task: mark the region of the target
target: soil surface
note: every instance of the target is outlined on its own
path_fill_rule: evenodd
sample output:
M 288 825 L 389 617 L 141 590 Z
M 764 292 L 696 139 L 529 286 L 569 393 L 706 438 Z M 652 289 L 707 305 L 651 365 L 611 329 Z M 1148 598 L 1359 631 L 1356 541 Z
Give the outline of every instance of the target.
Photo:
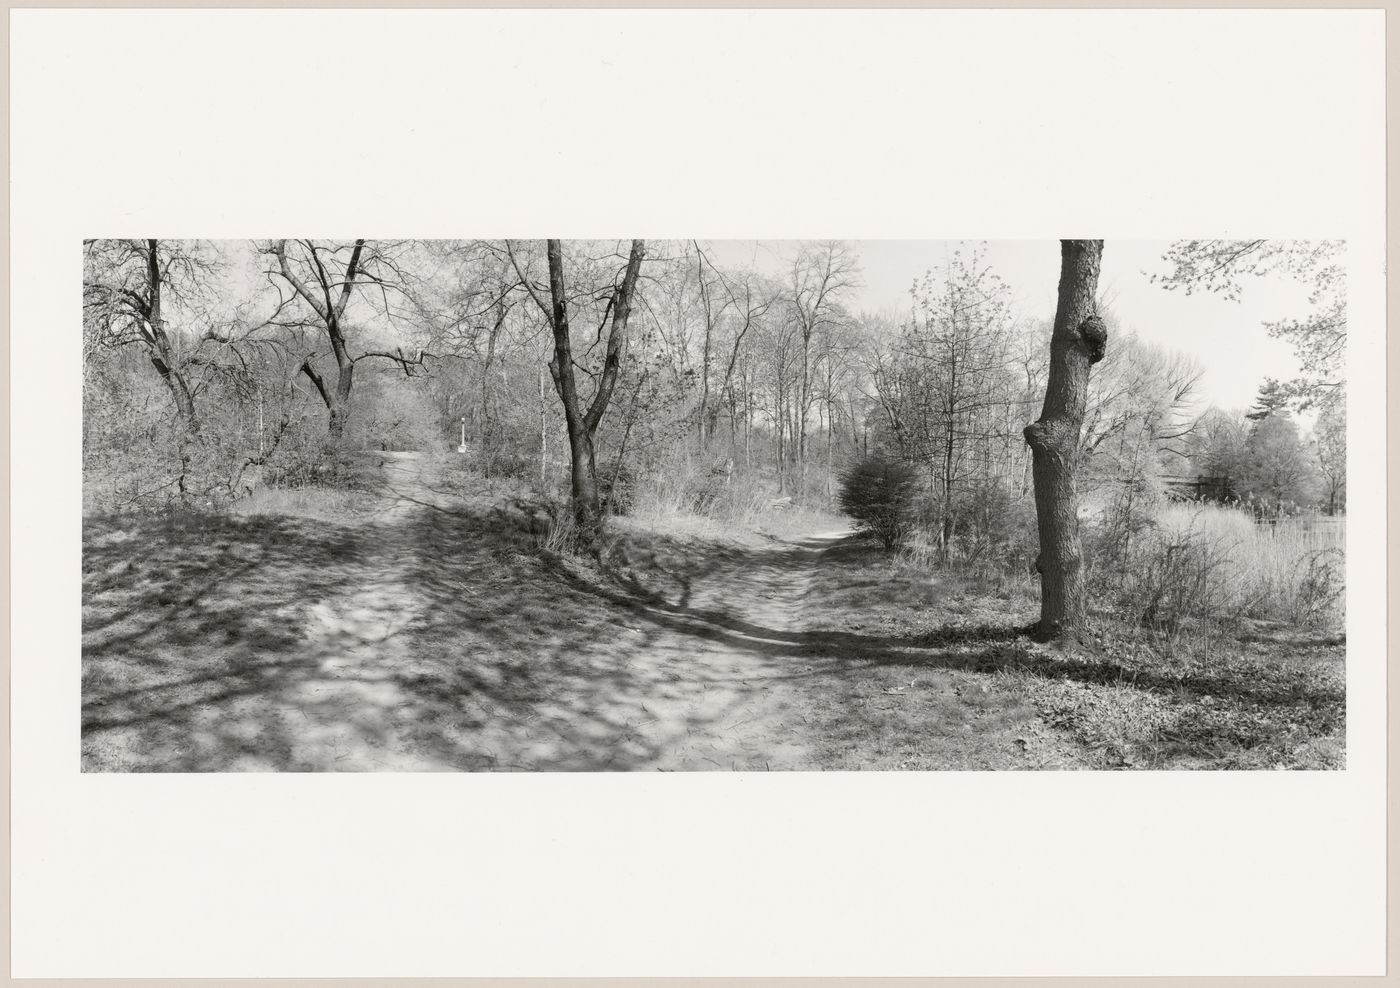
M 686 536 L 619 521 L 595 555 L 551 551 L 544 508 L 466 483 L 439 459 L 386 452 L 370 459 L 375 489 L 361 494 L 261 492 L 229 514 L 88 517 L 84 527 L 82 767 L 91 771 L 887 770 L 1137 768 L 1342 768 L 1345 763 L 1345 639 L 1333 632 L 1232 626 L 1175 646 L 1105 620 L 1096 644 L 1073 653 L 1036 645 L 1024 634 L 1037 610 L 1027 576 L 987 577 L 901 563 L 846 531 L 817 531 L 790 538 Z
M 380 457 L 385 489 L 369 511 L 352 525 L 251 515 L 193 528 L 134 532 L 115 519 L 88 525 L 84 598 L 84 768 L 90 770 L 684 770 L 817 768 L 793 677 L 800 607 L 822 550 L 848 532 L 731 548 L 677 564 L 685 552 L 650 553 L 637 565 L 603 576 L 548 553 L 522 552 L 508 515 L 484 513 L 438 485 L 424 457 L 390 452 Z

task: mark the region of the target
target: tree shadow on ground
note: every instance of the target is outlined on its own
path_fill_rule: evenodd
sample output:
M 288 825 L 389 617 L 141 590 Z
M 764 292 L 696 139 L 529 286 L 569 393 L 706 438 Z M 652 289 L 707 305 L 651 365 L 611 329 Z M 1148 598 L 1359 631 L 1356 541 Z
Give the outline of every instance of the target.
M 666 704 L 671 732 L 694 732 L 726 717 L 733 706 L 717 691 L 704 703 L 688 702 L 695 688 L 651 653 L 681 651 L 594 594 L 559 577 L 528 538 L 491 513 L 432 506 L 397 524 L 346 526 L 270 517 L 92 518 L 85 528 L 84 581 L 83 765 L 88 769 L 203 771 L 234 769 L 595 769 L 645 766 L 674 738 L 656 729 L 639 731 Z
M 133 747 L 150 753 L 155 767 L 183 770 L 207 767 L 203 734 L 223 727 L 208 712 L 275 694 L 304 666 L 301 602 L 331 593 L 344 581 L 370 573 L 374 559 L 349 529 L 300 520 L 264 517 L 248 518 L 184 513 L 162 516 L 105 516 L 85 520 L 83 568 L 83 708 L 84 766 L 103 753 L 103 735 L 122 732 Z M 240 757 L 276 757 L 277 737 L 260 725 L 242 725 L 213 745 L 215 761 L 237 762 Z
M 708 546 L 658 537 L 614 547 L 592 564 L 542 551 L 529 534 L 488 509 L 422 500 L 394 523 L 345 525 L 280 517 L 178 516 L 167 518 L 97 517 L 85 522 L 83 570 L 83 769 L 89 770 L 186 771 L 255 770 L 598 770 L 654 767 L 695 739 L 738 738 L 687 756 L 684 766 L 764 767 L 763 737 L 727 730 L 762 690 L 824 688 L 822 682 L 895 666 L 989 674 L 1014 670 L 1038 678 L 1223 695 L 1265 704 L 1300 702 L 1300 684 L 1269 676 L 1225 678 L 1202 671 L 1175 678 L 1106 658 L 1049 658 L 1018 647 L 1026 628 L 985 622 L 914 637 L 796 628 L 755 616 L 802 604 L 805 575 L 831 542 L 811 539 L 773 548 Z M 846 566 L 856 582 L 858 556 L 828 551 L 823 565 Z M 755 607 L 755 594 L 780 595 L 773 608 Z
M 1209 696 L 1243 703 L 1327 705 L 1344 702 L 1344 689 L 1302 683 L 1290 670 L 1261 668 L 1209 670 L 1194 669 L 1168 674 L 1159 668 L 1096 654 L 1093 648 L 1030 650 L 1008 646 L 1029 641 L 1034 625 L 1027 622 L 951 623 L 913 634 L 885 636 L 835 630 L 782 630 L 757 624 L 728 609 L 710 609 L 669 602 L 634 573 L 605 565 L 603 571 L 615 589 L 589 583 L 560 568 L 560 576 L 583 592 L 589 590 L 669 630 L 746 649 L 757 655 L 804 659 L 803 667 L 786 675 L 798 678 L 892 666 L 988 673 L 1016 672 L 1035 677 L 1097 685 L 1125 685 L 1189 696 Z M 833 577 L 847 591 L 880 584 L 878 580 L 859 578 L 871 555 L 854 535 L 834 544 L 821 538 L 795 541 L 783 552 L 731 549 L 727 562 L 745 572 L 775 571 L 793 581 L 814 565 L 817 554 L 828 569 L 851 568 L 851 578 Z M 683 565 L 671 580 L 689 588 L 694 581 Z M 1324 636 L 1319 643 L 1335 644 L 1334 636 Z

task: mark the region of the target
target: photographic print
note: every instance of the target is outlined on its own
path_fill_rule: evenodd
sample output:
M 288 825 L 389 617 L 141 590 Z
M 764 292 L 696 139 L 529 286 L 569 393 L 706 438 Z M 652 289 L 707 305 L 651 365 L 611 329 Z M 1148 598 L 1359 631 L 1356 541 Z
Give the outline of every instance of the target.
M 16 978 L 1301 977 L 1385 972 L 1386 568 L 1384 16 L 1368 10 L 502 9 L 17 9 L 11 23 L 12 710 L 12 973 Z
M 83 247 L 82 769 L 86 772 L 702 771 L 1339 769 L 1345 767 L 1346 245 L 1322 240 L 1029 241 L 369 240 L 85 240 Z

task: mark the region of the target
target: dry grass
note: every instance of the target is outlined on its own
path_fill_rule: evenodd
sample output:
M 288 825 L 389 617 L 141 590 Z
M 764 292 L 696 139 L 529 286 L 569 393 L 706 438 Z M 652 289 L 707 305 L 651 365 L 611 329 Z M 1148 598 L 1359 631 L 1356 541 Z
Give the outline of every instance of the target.
M 1210 505 L 1175 505 L 1162 508 L 1134 541 L 1120 575 L 1109 574 L 1108 581 L 1118 579 L 1128 616 L 1171 624 L 1184 617 L 1238 619 L 1247 618 L 1294 623 L 1310 628 L 1339 629 L 1344 621 L 1344 520 L 1321 518 L 1286 519 L 1275 524 L 1257 524 L 1241 511 Z
M 95 515 L 84 528 L 83 766 L 87 770 L 585 769 L 662 768 L 1010 769 L 1100 767 L 1197 768 L 1341 767 L 1344 760 L 1344 640 L 1262 619 L 1164 634 L 1102 618 L 1099 644 L 1067 653 L 1034 645 L 1023 634 L 1037 612 L 1037 586 L 1025 575 L 936 570 L 854 539 L 781 541 L 698 511 L 613 519 L 603 545 L 588 555 L 570 554 L 562 527 L 546 525 L 520 496 L 457 481 L 423 457 L 376 496 L 332 491 L 260 492 L 228 514 Z M 841 521 L 818 515 L 761 512 L 744 516 L 761 524 L 837 528 Z
M 873 544 L 852 542 L 831 552 L 805 604 L 808 627 L 867 634 L 903 644 L 874 665 L 849 664 L 844 675 L 827 679 L 819 733 L 833 740 L 827 754 L 834 767 L 1012 767 L 1030 757 L 1036 767 L 1194 769 L 1339 768 L 1345 765 L 1345 641 L 1335 633 L 1254 620 L 1169 634 L 1124 624 L 1100 614 L 1095 642 L 1068 650 L 1034 644 L 1024 635 L 1038 614 L 1036 587 L 1029 580 L 993 586 L 971 574 L 920 567 L 884 554 Z M 952 741 L 949 726 L 966 733 Z M 885 752 L 872 763 L 871 751 Z
M 85 770 L 194 771 L 253 770 L 563 770 L 811 767 L 778 698 L 793 690 L 782 677 L 800 643 L 781 644 L 783 605 L 769 600 L 769 618 L 754 602 L 784 578 L 796 559 L 762 545 L 614 530 L 603 552 L 582 557 L 555 551 L 530 514 L 486 495 L 438 495 L 443 480 L 426 462 L 416 484 L 395 483 L 367 513 L 335 492 L 268 493 L 244 503 L 236 514 L 99 515 L 84 523 L 83 766 Z
M 1045 723 L 1031 693 L 1005 671 L 1030 646 L 1023 633 L 1036 607 L 1028 588 L 1008 585 L 992 595 L 968 574 L 923 566 L 906 555 L 888 555 L 871 540 L 850 539 L 827 551 L 803 605 L 804 624 L 814 635 L 855 636 L 881 645 L 876 649 L 836 649 L 810 696 L 812 725 L 822 740 L 823 767 L 844 770 L 917 770 L 1066 769 L 1095 767 L 1100 761 L 1096 753 Z
M 805 505 L 775 494 L 774 480 L 764 477 L 722 478 L 694 469 L 650 476 L 639 488 L 628 516 L 642 527 L 659 533 L 716 538 L 746 538 L 754 534 L 780 539 L 800 537 L 813 532 L 847 530 L 852 522 L 833 510 Z
M 380 506 L 381 498 L 368 492 L 309 486 L 289 489 L 266 487 L 260 488 L 251 495 L 233 502 L 229 510 L 234 517 L 247 518 L 288 516 L 336 523 L 362 517 Z

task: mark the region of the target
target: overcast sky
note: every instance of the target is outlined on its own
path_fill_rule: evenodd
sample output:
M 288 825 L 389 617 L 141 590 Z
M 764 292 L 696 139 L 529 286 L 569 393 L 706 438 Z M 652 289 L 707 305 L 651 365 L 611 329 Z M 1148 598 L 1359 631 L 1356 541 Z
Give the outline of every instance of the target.
M 1283 278 L 1249 278 L 1238 303 L 1207 293 L 1187 295 L 1151 284 L 1145 272 L 1165 273 L 1168 269 L 1161 259 L 1170 242 L 1108 241 L 1105 245 L 1099 295 L 1112 308 L 1124 328 L 1144 339 L 1194 356 L 1205 371 L 1199 388 L 1203 406 L 1211 403 L 1224 408 L 1248 408 L 1265 376 L 1287 379 L 1298 375 L 1298 364 L 1288 343 L 1271 338 L 1262 325 L 1268 321 L 1302 316 L 1308 309 L 1306 288 Z M 896 310 L 902 315 L 908 311 L 911 283 L 931 268 L 938 268 L 961 243 L 949 241 L 859 241 L 854 244 L 861 258 L 862 286 L 846 300 L 854 311 Z M 967 242 L 960 245 L 984 247 L 987 261 L 1012 291 L 1014 315 L 1050 319 L 1054 314 L 1060 259 L 1057 241 Z M 790 241 L 725 241 L 710 245 L 718 257 L 732 264 L 753 261 L 761 269 L 779 273 L 797 244 Z

